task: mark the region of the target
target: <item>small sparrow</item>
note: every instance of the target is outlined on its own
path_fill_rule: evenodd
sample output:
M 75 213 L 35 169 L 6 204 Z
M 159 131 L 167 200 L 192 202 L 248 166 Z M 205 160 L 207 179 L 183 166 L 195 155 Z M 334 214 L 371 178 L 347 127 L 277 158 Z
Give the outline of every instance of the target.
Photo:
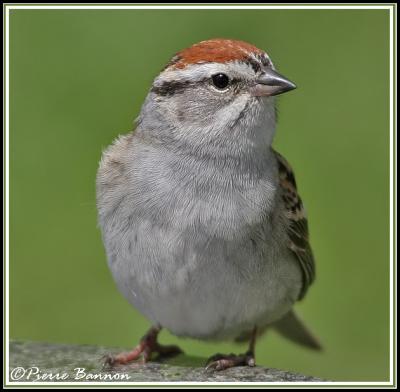
M 249 350 L 243 354 L 215 355 L 209 359 L 207 369 L 221 370 L 238 365 L 255 366 L 255 338 L 270 328 L 274 328 L 288 339 L 315 349 L 321 348 L 318 342 L 291 309 L 296 301 L 303 298 L 315 275 L 314 261 L 309 242 L 306 214 L 297 191 L 294 175 L 289 163 L 271 147 L 276 127 L 275 96 L 296 88 L 295 84 L 277 72 L 268 54 L 247 42 L 224 39 L 213 39 L 198 43 L 177 53 L 155 79 L 142 107 L 135 131 L 119 137 L 103 153 L 97 176 L 97 203 L 100 226 L 110 269 L 119 289 L 129 302 L 152 322 L 152 326 L 133 351 L 107 357 L 107 364 L 123 364 L 139 358 L 148 361 L 153 353 L 163 355 L 181 352 L 177 346 L 161 346 L 156 339 L 162 327 L 176 335 L 199 339 L 249 341 Z

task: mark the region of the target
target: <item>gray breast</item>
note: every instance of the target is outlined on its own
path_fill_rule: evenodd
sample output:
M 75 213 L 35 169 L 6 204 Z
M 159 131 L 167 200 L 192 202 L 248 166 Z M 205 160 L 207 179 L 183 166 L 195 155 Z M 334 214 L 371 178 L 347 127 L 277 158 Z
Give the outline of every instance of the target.
M 257 162 L 257 170 L 248 170 L 249 162 L 227 157 L 226 161 L 205 161 L 190 155 L 182 156 L 157 146 L 133 142 L 121 152 L 118 144 L 106 154 L 98 176 L 98 201 L 100 222 L 110 267 L 118 286 L 127 299 L 154 323 L 159 323 L 180 336 L 208 337 L 248 328 L 256 319 L 265 322 L 274 318 L 294 301 L 298 277 L 296 266 L 289 259 L 282 245 L 284 229 L 276 203 L 275 166 L 267 159 Z M 122 142 L 127 146 L 127 140 L 122 138 Z M 129 160 L 132 153 L 136 160 Z

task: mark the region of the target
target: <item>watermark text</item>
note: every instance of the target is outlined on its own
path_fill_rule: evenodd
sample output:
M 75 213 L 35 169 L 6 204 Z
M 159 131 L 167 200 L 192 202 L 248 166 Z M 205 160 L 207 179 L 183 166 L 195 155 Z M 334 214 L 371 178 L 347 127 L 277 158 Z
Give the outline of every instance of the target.
M 41 371 L 39 367 L 32 366 L 34 367 L 16 367 L 11 370 L 10 375 L 10 381 L 22 381 L 43 382 L 70 381 L 72 380 L 77 381 L 128 381 L 131 377 L 125 373 L 101 373 L 89 372 L 84 368 L 74 368 L 72 372 L 57 372 L 57 373 Z

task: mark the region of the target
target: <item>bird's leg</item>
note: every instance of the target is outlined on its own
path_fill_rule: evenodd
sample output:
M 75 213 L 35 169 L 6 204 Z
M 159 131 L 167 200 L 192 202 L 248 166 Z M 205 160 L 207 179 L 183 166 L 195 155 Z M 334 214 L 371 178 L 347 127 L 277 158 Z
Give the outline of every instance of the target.
M 118 364 L 126 364 L 132 361 L 136 360 L 140 357 L 142 357 L 142 362 L 145 363 L 149 361 L 151 357 L 152 353 L 157 353 L 159 357 L 164 356 L 170 356 L 178 354 L 183 351 L 178 347 L 173 345 L 167 346 L 163 346 L 158 343 L 157 340 L 158 335 L 161 330 L 161 327 L 152 326 L 149 330 L 141 339 L 138 345 L 131 351 L 127 352 L 123 352 L 116 355 L 106 355 L 105 358 L 104 365 L 111 367 Z
M 255 345 L 257 330 L 255 326 L 252 332 L 248 350 L 246 353 L 237 355 L 233 354 L 218 354 L 214 355 L 208 359 L 206 366 L 206 370 L 216 370 L 218 371 L 237 366 L 246 366 L 255 367 Z

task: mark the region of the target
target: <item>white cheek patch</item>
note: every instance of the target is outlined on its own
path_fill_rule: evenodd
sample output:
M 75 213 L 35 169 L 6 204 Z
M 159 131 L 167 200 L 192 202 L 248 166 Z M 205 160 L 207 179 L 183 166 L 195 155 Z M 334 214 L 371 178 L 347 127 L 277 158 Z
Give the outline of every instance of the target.
M 228 118 L 231 121 L 235 121 L 245 108 L 248 102 L 249 98 L 246 94 L 241 94 L 232 102 L 228 105 L 225 106 L 219 110 L 215 114 L 215 122 L 219 124 L 225 124 Z

